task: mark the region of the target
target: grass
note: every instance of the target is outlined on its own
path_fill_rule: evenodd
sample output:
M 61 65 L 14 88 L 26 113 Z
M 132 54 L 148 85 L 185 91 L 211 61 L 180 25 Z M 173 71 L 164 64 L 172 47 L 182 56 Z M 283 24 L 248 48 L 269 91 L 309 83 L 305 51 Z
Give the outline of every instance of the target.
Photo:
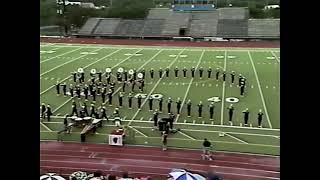
M 94 68 L 105 72 L 105 68 L 112 67 L 114 73 L 120 67 L 127 69 L 146 69 L 146 84 L 144 94 L 155 94 L 159 93 L 164 95 L 163 113 L 159 116 L 163 117 L 167 114 L 166 101 L 169 96 L 173 99 L 172 110 L 176 112 L 175 101 L 179 98 L 186 101 L 189 99 L 193 102 L 191 119 L 186 116 L 186 105 L 183 106 L 175 128 L 180 128 L 182 133 L 173 134 L 169 136 L 169 146 L 185 148 L 200 148 L 203 139 L 207 138 L 211 140 L 217 150 L 239 152 L 245 152 L 263 154 L 279 155 L 280 151 L 280 82 L 280 54 L 279 49 L 207 48 L 155 47 L 131 46 L 76 45 L 62 44 L 41 44 L 40 97 L 41 101 L 50 104 L 55 115 L 62 116 L 71 112 L 71 103 L 73 98 L 56 95 L 54 84 L 57 80 L 64 81 L 69 85 L 72 81 L 71 72 L 83 67 L 87 73 Z M 124 100 L 124 107 L 120 110 L 121 116 L 126 117 L 123 124 L 128 124 L 137 130 L 135 141 L 130 143 L 141 145 L 161 146 L 160 132 L 151 131 L 152 123 L 148 119 L 152 117 L 152 113 L 148 111 L 148 103 L 144 104 L 141 111 L 136 110 L 136 100 L 132 101 L 135 108 L 128 110 L 127 105 L 127 97 L 130 87 L 127 87 Z M 229 126 L 227 108 L 230 104 L 226 102 L 216 103 L 213 122 L 209 120 L 207 99 L 214 96 L 225 97 L 236 97 L 241 100 L 234 105 L 235 109 L 233 121 L 233 126 Z M 241 74 L 247 78 L 247 85 L 245 97 L 239 97 L 239 89 L 236 85 L 238 78 L 235 79 L 236 84 L 231 84 L 229 75 L 225 83 L 221 79 L 217 82 L 214 77 L 216 68 L 225 69 L 227 73 L 234 71 Z M 57 140 L 56 131 L 61 130 L 63 126 L 61 118 L 53 118 L 51 122 L 43 122 L 40 126 L 40 139 Z M 105 123 L 105 127 L 98 130 L 99 134 L 89 136 L 86 141 L 96 143 L 108 143 L 107 135 L 114 127 L 109 123 Z M 159 67 L 163 69 L 169 66 L 172 71 L 176 67 L 180 68 L 179 78 L 174 78 L 174 72 L 170 71 L 170 77 L 159 78 L 158 71 Z M 62 135 L 63 141 L 80 141 L 79 129 L 74 129 L 71 134 Z M 248 107 L 250 112 L 249 122 L 254 127 L 239 127 L 243 120 L 242 111 Z M 202 80 L 196 71 L 196 78 L 191 79 L 190 67 L 205 68 Z M 264 113 L 262 129 L 257 128 L 257 114 L 260 108 Z M 203 118 L 197 118 L 197 105 L 201 100 L 204 104 L 203 111 Z M 118 103 L 116 93 L 113 99 L 113 107 L 107 107 L 107 113 L 111 114 Z M 208 80 L 206 70 L 210 66 L 213 70 L 212 78 Z M 184 66 L 188 69 L 188 78 L 183 78 L 181 71 Z M 155 69 L 155 78 L 151 79 L 148 72 L 151 68 Z M 186 55 L 186 57 L 169 57 L 177 54 Z M 101 100 L 98 96 L 96 108 L 101 105 Z M 223 137 L 219 137 L 219 132 L 228 133 Z M 77 104 L 85 100 L 74 98 Z M 153 107 L 158 109 L 158 102 L 154 101 Z M 143 54 L 139 56 L 127 55 L 137 53 Z M 122 86 L 116 85 L 116 90 Z

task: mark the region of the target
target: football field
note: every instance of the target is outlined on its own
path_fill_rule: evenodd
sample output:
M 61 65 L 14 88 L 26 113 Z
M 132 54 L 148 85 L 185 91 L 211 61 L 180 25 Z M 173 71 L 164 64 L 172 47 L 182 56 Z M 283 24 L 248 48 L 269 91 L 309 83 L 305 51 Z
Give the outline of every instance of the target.
M 104 73 L 106 68 L 110 67 L 114 76 L 119 67 L 129 70 L 134 68 L 138 71 L 142 69 L 146 70 L 144 94 L 150 95 L 155 94 L 162 94 L 164 98 L 163 105 L 163 112 L 159 117 L 167 117 L 167 98 L 172 97 L 172 112 L 176 112 L 176 101 L 179 97 L 183 101 L 181 113 L 177 118 L 174 128 L 181 128 L 180 132 L 169 135 L 168 142 L 169 147 L 200 149 L 204 138 L 210 139 L 216 150 L 276 155 L 280 154 L 280 49 L 220 48 L 198 48 L 134 46 L 90 45 L 64 44 L 53 44 L 41 43 L 40 48 L 40 103 L 51 104 L 54 116 L 51 122 L 44 121 L 40 123 L 40 135 L 42 140 L 57 140 L 57 132 L 63 128 L 63 116 L 71 113 L 72 97 L 57 96 L 54 84 L 58 81 L 74 85 L 71 73 L 81 67 L 85 70 L 87 79 L 91 69 L 102 70 Z M 124 120 L 121 124 L 130 126 L 136 133 L 133 144 L 137 145 L 160 146 L 161 142 L 160 132 L 152 131 L 153 123 L 150 119 L 154 115 L 149 110 L 148 101 L 143 99 L 142 110 L 138 111 L 136 98 L 133 102 L 133 109 L 128 109 L 127 96 L 131 88 L 127 86 L 124 98 L 124 105 L 119 111 Z M 105 122 L 103 127 L 97 130 L 97 134 L 88 135 L 87 142 L 100 143 L 108 143 L 107 135 L 115 128 L 112 122 Z M 230 103 L 225 100 L 228 98 L 238 98 L 240 102 L 234 103 L 233 126 L 228 123 L 228 108 Z M 62 140 L 80 142 L 80 135 L 81 129 L 73 128 L 72 133 L 63 135 Z M 106 106 L 108 115 L 111 115 L 118 103 L 118 94 L 123 88 L 116 83 L 112 107 Z M 222 100 L 216 103 L 213 121 L 209 117 L 208 98 L 218 97 Z M 240 90 L 237 86 L 239 73 L 247 78 L 244 98 L 240 96 Z M 218 82 L 215 78 L 216 67 L 227 72 L 225 83 L 220 76 Z M 243 112 L 247 107 L 250 111 L 249 122 L 250 126 L 243 127 Z M 204 68 L 203 78 L 199 78 L 199 73 L 197 70 L 195 78 L 191 78 L 190 68 Z M 170 76 L 159 77 L 158 68 L 164 69 L 170 67 Z M 186 103 L 189 98 L 192 102 L 192 108 L 191 117 L 187 117 Z M 197 103 L 203 101 L 203 118 L 198 118 Z M 263 114 L 262 128 L 258 128 L 257 115 L 260 108 Z M 232 70 L 236 72 L 235 84 L 232 84 L 230 74 Z M 96 108 L 101 108 L 102 100 L 99 96 L 96 101 Z M 175 79 L 173 69 L 179 67 L 179 77 Z M 79 105 L 83 104 L 85 97 L 74 99 Z M 185 66 L 188 70 L 186 79 L 183 76 L 182 70 Z M 210 79 L 207 75 L 207 70 L 210 66 L 213 71 Z M 149 71 L 152 67 L 155 72 L 155 77 L 151 79 Z M 153 105 L 154 109 L 158 108 L 158 101 L 154 100 Z M 93 97 L 89 97 L 88 108 Z M 137 86 L 135 94 L 139 93 Z M 219 136 L 222 132 L 225 136 Z

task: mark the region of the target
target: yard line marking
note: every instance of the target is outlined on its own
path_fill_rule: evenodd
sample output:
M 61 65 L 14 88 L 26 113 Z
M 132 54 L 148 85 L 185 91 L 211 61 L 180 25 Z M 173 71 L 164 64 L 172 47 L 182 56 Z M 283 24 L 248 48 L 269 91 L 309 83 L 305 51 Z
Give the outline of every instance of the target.
M 268 123 L 270 128 L 272 129 L 272 125 L 270 120 L 269 117 L 268 113 L 264 99 L 264 97 L 261 89 L 260 82 L 255 68 L 251 55 L 249 50 L 248 52 L 249 58 L 251 62 L 251 64 L 253 68 L 257 83 L 260 94 L 260 95 L 263 105 L 267 119 Z
M 216 87 L 218 87 L 218 84 L 216 84 Z
M 184 122 L 185 123 L 188 121 L 185 119 Z
M 271 50 L 271 53 L 276 59 L 280 64 L 280 61 L 277 55 L 272 51 Z
M 68 51 L 62 54 L 60 54 L 56 56 L 52 57 L 42 61 L 40 61 L 40 64 L 46 62 L 55 58 L 57 58 L 64 55 L 68 54 L 72 52 L 74 52 L 78 50 L 82 49 L 85 47 L 81 47 L 70 51 Z
M 211 122 L 212 126 L 214 123 L 213 119 Z
M 117 49 L 117 50 L 99 59 L 98 60 L 91 63 L 83 67 L 83 69 L 84 69 L 91 66 L 92 65 L 112 55 L 120 51 L 121 50 L 123 49 Z M 40 95 L 41 95 L 49 90 L 54 87 L 56 86 L 54 85 L 52 86 L 40 93 Z M 69 75 L 69 76 L 60 81 L 61 82 L 63 82 L 69 78 L 73 76 L 71 75 Z
M 183 99 L 182 104 L 180 108 L 180 111 L 184 110 L 182 109 L 184 105 L 186 99 L 191 87 L 192 83 L 194 79 L 195 78 L 191 78 L 190 82 L 189 83 L 188 87 Z M 200 64 L 202 59 L 205 52 L 205 50 L 203 50 L 198 60 L 198 62 L 195 68 L 196 71 L 197 69 L 198 68 Z M 178 114 L 175 120 L 175 122 L 177 122 L 180 116 L 180 114 Z M 196 86 L 198 85 L 197 83 Z
M 241 142 L 245 144 L 249 144 L 249 143 L 238 138 L 227 133 L 225 133 L 226 135 Z
M 253 84 L 252 86 L 251 84 L 251 88 L 254 88 Z
M 205 121 L 202 121 L 202 124 L 205 124 Z
M 196 139 L 186 134 L 181 131 L 178 131 L 179 133 L 187 137 L 192 140 L 196 140 Z
M 49 128 L 49 127 L 44 124 L 45 123 L 40 122 L 41 125 L 46 129 L 51 132 L 53 131 Z
M 274 131 L 280 131 L 280 129 L 263 128 L 247 127 L 234 126 L 222 125 L 218 125 L 204 124 L 206 125 L 198 124 L 194 123 L 193 125 L 192 123 L 192 126 L 196 126 L 213 127 L 230 128 L 241 129 L 257 130 Z M 59 119 L 63 119 L 66 117 L 62 116 L 50 116 L 53 118 Z M 191 123 L 181 123 L 178 122 L 174 124 L 181 125 L 191 125 Z M 122 120 L 125 121 L 129 121 L 127 122 L 131 121 L 134 122 L 141 123 L 141 121 L 136 119 L 134 120 Z M 112 120 L 114 119 L 110 119 L 108 120 Z M 233 131 L 232 133 L 234 133 Z M 195 120 L 194 121 L 195 123 Z
M 159 84 L 161 80 L 162 80 L 165 75 L 165 73 L 162 74 L 162 75 L 154 86 L 151 90 L 147 96 L 148 97 L 150 96 Z M 173 59 L 175 60 L 171 62 L 168 67 L 169 68 L 176 62 L 179 57 L 179 55 L 185 51 L 183 50 L 179 52 L 178 56 L 175 57 L 177 58 Z M 128 122 L 127 126 L 131 126 L 130 125 L 137 115 L 138 115 L 139 111 L 138 109 L 136 112 L 129 123 Z M 145 103 L 146 103 L 148 99 L 146 98 L 141 105 L 141 107 L 143 107 Z
M 132 128 L 133 130 L 145 137 L 149 137 L 137 129 L 133 127 L 128 125 L 128 127 Z
M 220 125 L 223 125 L 224 117 L 224 108 L 225 92 L 225 80 L 223 83 L 222 95 L 221 108 L 221 120 Z M 226 71 L 226 65 L 227 57 L 226 59 L 227 55 L 227 51 L 225 51 L 224 66 L 223 70 Z
M 193 124 L 196 124 L 195 121 L 196 120 L 193 120 Z
M 143 117 L 142 118 L 141 116 L 140 121 L 143 121 Z
M 80 59 L 88 55 L 88 54 L 80 56 L 79 57 L 66 62 L 55 67 L 39 75 L 42 76 L 48 73 L 61 67 L 65 65 Z M 95 50 L 90 52 L 95 52 L 101 50 L 102 48 L 98 49 Z
M 55 113 L 56 112 L 66 104 L 72 100 L 73 98 L 72 97 L 70 98 L 59 106 L 54 110 L 53 111 L 52 113 Z M 58 116 L 58 115 L 57 114 L 57 116 Z

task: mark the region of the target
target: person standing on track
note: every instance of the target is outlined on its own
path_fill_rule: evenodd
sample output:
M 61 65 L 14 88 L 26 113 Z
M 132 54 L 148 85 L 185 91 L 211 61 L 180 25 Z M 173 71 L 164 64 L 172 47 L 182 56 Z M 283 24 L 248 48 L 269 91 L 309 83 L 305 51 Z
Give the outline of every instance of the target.
M 232 127 L 233 122 L 232 124 L 232 121 L 233 113 L 234 109 L 233 104 L 229 104 L 231 105 L 226 109 L 230 110 L 228 111 L 229 117 L 229 122 Z
M 176 103 L 177 105 L 177 114 L 180 114 L 181 105 L 182 101 L 181 102 L 180 98 L 179 96 Z
M 187 69 L 185 66 L 183 69 L 183 75 L 185 79 L 187 76 L 186 77 Z
M 212 68 L 210 66 L 207 71 L 208 73 L 208 78 L 211 78 Z
M 211 149 L 212 147 L 210 142 L 205 138 L 202 145 L 203 145 L 203 153 L 202 158 L 203 160 L 207 159 L 209 160 L 213 160 L 212 157 L 211 153 Z
M 165 131 L 163 131 L 162 134 L 162 141 L 163 145 L 162 150 L 165 151 L 167 150 L 167 141 L 168 133 Z
M 248 126 L 249 114 L 248 108 L 247 108 L 242 112 L 244 115 L 244 125 L 247 126 Z
M 263 114 L 261 109 L 259 109 L 258 118 L 257 117 L 258 121 L 258 127 L 261 128 L 262 128 L 262 124 L 261 126 L 262 122 L 262 116 L 265 114 Z
M 167 108 L 169 115 L 171 112 L 171 104 L 172 102 L 171 97 L 169 97 L 167 103 Z
M 129 93 L 128 98 L 129 109 L 132 109 L 132 99 L 133 97 L 131 93 Z
M 202 109 L 203 105 L 201 100 L 200 103 L 196 106 L 198 106 L 198 118 L 202 118 Z
M 187 104 L 187 113 L 188 117 L 191 117 L 191 108 L 192 104 L 190 99 L 189 99 L 186 104 Z

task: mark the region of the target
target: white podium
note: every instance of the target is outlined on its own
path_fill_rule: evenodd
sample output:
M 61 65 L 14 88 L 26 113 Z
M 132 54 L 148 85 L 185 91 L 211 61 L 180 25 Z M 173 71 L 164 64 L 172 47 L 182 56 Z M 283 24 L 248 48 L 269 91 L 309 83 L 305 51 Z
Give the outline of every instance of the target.
M 123 146 L 123 136 L 121 135 L 109 135 L 109 145 L 118 146 Z

